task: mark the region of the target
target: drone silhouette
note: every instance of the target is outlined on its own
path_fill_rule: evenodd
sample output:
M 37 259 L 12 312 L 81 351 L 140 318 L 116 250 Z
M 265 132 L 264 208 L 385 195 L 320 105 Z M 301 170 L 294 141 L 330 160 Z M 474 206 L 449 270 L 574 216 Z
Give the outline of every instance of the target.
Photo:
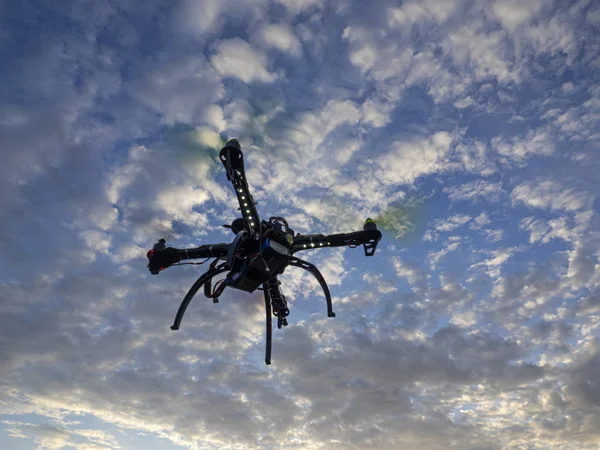
M 265 363 L 271 364 L 272 324 L 272 314 L 277 318 L 277 327 L 288 326 L 287 317 L 290 312 L 285 296 L 281 293 L 279 277 L 289 265 L 308 270 L 317 279 L 325 294 L 328 317 L 335 317 L 330 292 L 323 276 L 313 264 L 293 256 L 296 252 L 321 248 L 347 246 L 351 248 L 363 245 L 365 256 L 373 256 L 382 235 L 373 220 L 367 218 L 362 231 L 327 235 L 320 234 L 302 235 L 293 231 L 283 217 L 272 217 L 267 221 L 260 219 L 247 183 L 241 146 L 236 139 L 230 139 L 220 151 L 219 157 L 234 188 L 242 215 L 225 228 L 231 229 L 235 235 L 233 242 L 208 245 L 187 249 L 166 248 L 166 241 L 162 239 L 147 253 L 149 270 L 154 276 L 167 267 L 188 264 L 202 264 L 215 257 L 208 271 L 198 278 L 182 301 L 171 329 L 178 330 L 186 310 L 194 295 L 204 286 L 204 295 L 218 304 L 218 299 L 226 287 L 237 289 L 251 293 L 258 289 L 263 291 L 266 311 L 266 340 Z M 219 281 L 212 288 L 212 278 L 224 272 L 228 272 L 225 278 Z M 181 261 L 202 258 L 206 260 L 199 263 L 181 263 Z

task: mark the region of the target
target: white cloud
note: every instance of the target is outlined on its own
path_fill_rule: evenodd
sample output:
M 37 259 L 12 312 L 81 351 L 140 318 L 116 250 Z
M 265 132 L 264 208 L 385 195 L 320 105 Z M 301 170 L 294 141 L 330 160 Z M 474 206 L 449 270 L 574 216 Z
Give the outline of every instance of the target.
M 386 14 L 388 18 L 388 25 L 391 27 L 408 27 L 414 24 L 428 20 L 432 20 L 439 23 L 443 22 L 453 15 L 461 1 L 453 0 L 444 1 L 428 0 L 420 2 L 411 1 L 403 3 L 402 7 L 393 7 L 388 10 Z
M 470 221 L 471 217 L 467 215 L 463 214 L 457 214 L 450 217 L 446 220 L 440 222 L 440 223 L 436 224 L 434 230 L 442 232 L 447 232 L 452 231 L 462 226 Z
M 193 136 L 197 143 L 203 146 L 211 148 L 220 150 L 224 143 L 221 138 L 216 132 L 211 129 L 207 127 L 199 127 L 194 131 Z
M 520 228 L 529 232 L 530 236 L 529 241 L 533 243 L 540 241 L 543 243 L 547 243 L 554 239 L 562 239 L 568 242 L 574 237 L 565 217 L 550 220 L 546 222 L 542 219 L 532 217 L 528 217 L 521 220 Z
M 454 106 L 457 108 L 461 109 L 468 108 L 468 107 L 476 105 L 477 103 L 470 95 L 466 97 L 458 100 L 454 102 Z
M 299 56 L 301 52 L 301 44 L 294 34 L 290 26 L 286 24 L 272 24 L 262 27 L 258 32 L 258 39 L 268 48 L 275 48 L 295 56 Z
M 501 248 L 490 252 L 492 257 L 471 265 L 469 269 L 473 269 L 479 267 L 485 267 L 489 276 L 494 279 L 498 279 L 500 276 L 500 269 L 503 264 L 511 257 L 517 252 L 521 250 L 515 246 L 510 248 Z
M 567 109 L 555 108 L 550 109 L 541 117 L 551 120 L 554 126 L 556 126 L 560 135 L 568 138 L 573 141 L 598 141 L 600 136 L 597 130 L 600 123 L 600 90 L 595 86 L 591 86 L 586 90 L 589 97 L 586 101 L 582 103 Z
M 467 171 L 483 176 L 489 176 L 497 172 L 498 169 L 489 149 L 485 144 L 479 141 L 465 140 L 461 140 L 456 146 L 454 153 L 453 159 L 458 160 L 461 168 Z
M 427 86 L 427 91 L 437 105 L 438 104 L 453 100 L 459 97 L 463 97 L 466 92 L 469 85 L 472 81 L 472 74 L 466 74 L 459 76 L 454 69 L 451 70 L 441 62 L 439 57 L 430 50 L 425 50 L 414 54 L 411 62 L 410 71 L 406 79 L 406 84 L 412 86 L 419 86 L 423 85 Z
M 529 22 L 542 7 L 543 3 L 542 0 L 533 0 L 524 2 L 517 0 L 498 0 L 492 3 L 492 11 L 506 29 L 513 32 L 516 28 Z
M 321 6 L 322 0 L 275 0 L 279 3 L 285 6 L 291 13 L 296 14 L 306 11 L 312 8 L 317 6 Z
M 85 450 L 116 449 L 121 448 L 116 438 L 108 432 L 101 430 L 87 429 L 77 428 L 63 420 L 55 419 L 52 424 L 36 424 L 19 421 L 2 421 L 8 427 L 7 431 L 11 437 L 24 439 L 31 438 L 39 445 L 39 448 L 51 450 L 59 450 L 66 447 L 76 447 Z M 83 442 L 79 441 L 83 438 Z
M 577 241 L 574 246 L 574 247 L 569 253 L 568 260 L 569 258 L 568 271 L 567 276 L 573 284 L 573 288 L 576 289 L 588 282 L 595 272 L 595 268 L 598 263 L 598 259 L 594 254 L 595 248 L 585 242 Z
M 587 12 L 586 16 L 586 20 L 590 23 L 595 25 L 600 28 L 600 9 L 596 8 L 597 9 L 591 9 Z
M 111 238 L 108 234 L 95 230 L 90 230 L 86 231 L 83 231 L 78 234 L 88 248 L 100 253 L 107 254 L 111 245 Z
M 469 328 L 477 323 L 477 316 L 475 312 L 471 311 L 467 311 L 463 312 L 456 312 L 452 314 L 450 321 L 452 324 L 457 326 L 461 328 Z
M 203 189 L 196 189 L 190 186 L 174 186 L 170 187 L 164 187 L 158 194 L 156 198 L 156 207 L 165 211 L 172 220 L 180 221 L 188 225 L 201 229 L 208 224 L 208 218 L 205 214 L 194 211 L 194 206 L 199 206 L 206 202 L 210 197 L 208 192 Z
M 292 127 L 286 134 L 284 145 L 292 150 L 298 163 L 304 166 L 323 156 L 318 150 L 327 136 L 339 127 L 346 124 L 351 125 L 356 125 L 360 119 L 360 112 L 357 106 L 354 102 L 347 100 L 329 100 L 321 109 L 313 112 L 307 112 L 300 115 L 294 122 Z
M 382 38 L 381 33 L 358 25 L 350 25 L 343 30 L 342 38 L 349 43 L 348 56 L 351 63 L 360 70 L 367 79 L 374 81 L 376 90 L 366 98 L 362 106 L 363 120 L 374 127 L 382 127 L 389 122 L 391 113 L 398 105 L 403 91 L 408 85 L 404 83 L 410 71 L 414 51 L 410 48 L 405 48 Z
M 482 227 L 491 223 L 489 216 L 486 212 L 483 212 L 473 219 L 473 223 L 471 224 L 471 228 L 474 229 L 481 229 Z
M 452 201 L 462 200 L 495 202 L 500 200 L 504 194 L 501 183 L 495 183 L 484 180 L 475 180 L 453 188 L 447 187 L 443 189 Z
M 392 260 L 397 276 L 402 277 L 407 279 L 410 285 L 414 288 L 423 288 L 426 278 L 423 272 L 414 262 L 404 261 L 397 257 L 394 257 Z
M 429 14 L 426 8 L 418 3 L 412 2 L 408 2 L 400 8 L 391 8 L 387 13 L 389 26 L 394 27 L 401 27 L 414 24 L 413 23 L 419 22 L 427 18 Z
M 391 151 L 381 157 L 378 161 L 380 179 L 387 184 L 408 184 L 412 183 L 422 176 L 441 171 L 445 168 L 446 159 L 450 152 L 452 139 L 450 134 L 446 132 L 439 132 L 427 138 L 417 138 L 395 141 L 390 145 Z
M 213 31 L 220 27 L 222 21 L 220 17 L 223 12 L 223 2 L 219 0 L 185 0 L 177 18 L 178 22 L 183 24 L 186 29 L 194 34 L 201 35 L 208 32 Z
M 541 21 L 535 25 L 526 29 L 527 35 L 537 54 L 547 54 L 551 56 L 560 55 L 566 55 L 567 64 L 571 64 L 578 52 L 578 45 L 572 21 L 564 14 L 557 13 L 548 21 Z
M 534 156 L 551 156 L 555 151 L 555 142 L 548 132 L 543 130 L 533 130 L 523 137 L 517 137 L 506 140 L 499 137 L 496 137 L 491 140 L 491 145 L 501 156 L 506 157 L 509 163 L 513 162 L 520 165 L 524 165 L 528 159 Z
M 528 206 L 556 211 L 562 210 L 567 211 L 575 211 L 580 210 L 589 205 L 590 197 L 586 192 L 579 191 L 574 188 L 566 188 L 558 182 L 551 180 L 538 180 L 522 183 L 513 189 L 511 196 L 513 203 L 523 203 Z
M 205 108 L 212 108 L 213 104 L 221 99 L 224 89 L 219 76 L 203 56 L 191 56 L 187 58 L 179 58 L 175 55 L 165 55 L 161 54 L 158 58 L 160 63 L 156 65 L 146 62 L 139 68 L 144 71 L 144 76 L 132 80 L 130 90 L 136 100 L 158 112 L 162 117 L 162 121 L 167 125 L 174 125 L 178 123 L 191 123 L 203 118 L 206 113 Z
M 395 285 L 393 280 L 389 279 L 384 279 L 381 274 L 376 274 L 368 272 L 363 275 L 362 280 L 365 281 L 374 286 L 377 291 L 382 294 L 388 294 L 397 291 L 397 287 Z
M 435 220 L 432 228 L 425 233 L 424 238 L 425 241 L 435 241 L 439 238 L 439 233 L 444 232 L 450 232 L 455 230 L 463 226 L 471 221 L 472 217 L 468 215 L 464 214 L 456 214 L 443 219 Z
M 362 115 L 364 122 L 378 128 L 382 127 L 388 124 L 390 120 L 390 113 L 393 107 L 390 103 L 383 102 L 376 99 L 367 99 L 362 106 Z
M 519 75 L 516 71 L 511 60 L 505 57 L 505 35 L 500 31 L 484 31 L 485 27 L 482 23 L 476 22 L 450 33 L 449 38 L 443 44 L 447 52 L 451 55 L 458 67 L 467 68 L 464 72 L 474 75 L 476 79 L 481 81 L 492 78 L 501 83 L 507 83 L 519 79 Z
M 435 269 L 439 261 L 449 253 L 453 251 L 457 250 L 460 245 L 460 241 L 459 240 L 452 242 L 447 242 L 442 249 L 436 252 L 431 252 L 427 255 L 430 262 L 430 266 L 433 271 Z
M 233 39 L 221 40 L 215 46 L 216 52 L 211 59 L 211 63 L 217 72 L 223 76 L 228 76 L 240 79 L 246 83 L 257 82 L 269 83 L 275 81 L 275 76 L 267 70 L 268 61 L 266 55 L 260 51 L 252 47 L 245 41 L 239 38 L 231 38 Z
M 497 242 L 501 241 L 504 237 L 504 230 L 502 229 L 485 229 L 487 230 L 483 230 L 483 232 L 487 239 L 491 242 Z
M 146 250 L 134 244 L 127 244 L 121 246 L 114 252 L 112 252 L 111 256 L 114 262 L 118 263 L 122 263 L 127 262 L 140 257 L 145 256 L 147 249 Z
M 203 119 L 206 123 L 214 128 L 217 132 L 221 132 L 226 128 L 226 123 L 224 119 L 224 115 L 223 111 L 221 107 L 217 105 L 208 105 L 205 110 L 203 115 Z

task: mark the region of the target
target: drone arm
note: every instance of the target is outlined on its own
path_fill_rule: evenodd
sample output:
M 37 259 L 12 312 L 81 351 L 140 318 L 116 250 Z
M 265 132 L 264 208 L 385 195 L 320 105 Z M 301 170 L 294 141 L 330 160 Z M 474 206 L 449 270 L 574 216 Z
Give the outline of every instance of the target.
M 161 239 L 154 247 L 154 248 L 146 253 L 149 260 L 147 267 L 152 274 L 156 274 L 168 267 L 180 261 L 189 259 L 212 258 L 223 258 L 227 256 L 230 245 L 225 243 L 209 245 L 203 245 L 199 247 L 188 249 L 178 249 L 171 247 L 166 247 L 164 239 Z
M 345 233 L 326 235 L 319 234 L 311 235 L 302 235 L 295 237 L 292 249 L 292 253 L 299 251 L 317 248 L 332 247 L 339 247 L 348 246 L 353 247 L 363 244 L 366 256 L 373 256 L 378 243 L 382 236 L 381 231 L 374 229 Z
M 244 221 L 245 229 L 257 238 L 260 236 L 260 220 L 253 197 L 250 193 L 244 167 L 243 154 L 238 140 L 232 139 L 221 149 L 219 157 L 225 168 L 228 180 L 232 183 L 240 208 Z
M 219 244 L 207 245 L 203 245 L 195 248 L 187 249 L 178 249 L 176 254 L 180 260 L 189 259 L 217 258 L 226 257 L 230 246 L 230 244 L 221 243 Z

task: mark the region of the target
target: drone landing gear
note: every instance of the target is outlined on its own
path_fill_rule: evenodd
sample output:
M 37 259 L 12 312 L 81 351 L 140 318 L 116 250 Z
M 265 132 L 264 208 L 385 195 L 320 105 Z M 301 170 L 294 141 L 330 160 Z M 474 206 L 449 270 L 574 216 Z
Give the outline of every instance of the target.
M 272 332 L 272 316 L 276 316 L 278 320 L 277 325 L 278 329 L 288 325 L 287 318 L 290 312 L 285 297 L 281 292 L 280 286 L 281 282 L 275 277 L 262 284 L 265 302 L 266 320 L 266 340 L 265 363 L 270 366 L 271 362 Z M 302 268 L 310 272 L 317 280 L 323 289 L 326 299 L 328 317 L 335 317 L 332 307 L 332 302 L 329 289 L 323 276 L 315 266 L 305 261 L 295 257 L 290 257 L 287 264 Z
M 288 264 L 292 266 L 299 267 L 309 272 L 316 278 L 324 292 L 326 298 L 327 308 L 327 313 L 328 317 L 337 317 L 333 311 L 332 306 L 332 302 L 330 292 L 328 287 L 324 278 L 316 266 L 301 259 L 294 257 L 290 257 L 288 260 Z
M 261 284 L 265 300 L 266 326 L 266 342 L 265 361 L 267 365 L 271 364 L 272 332 L 272 316 L 277 317 L 277 325 L 278 329 L 288 325 L 287 317 L 290 313 L 286 299 L 280 288 L 281 283 L 276 276 Z M 211 265 L 209 270 L 197 279 L 184 298 L 177 313 L 174 323 L 171 327 L 172 330 L 178 330 L 186 310 L 195 294 L 204 286 L 204 292 L 207 297 L 212 298 L 214 303 L 218 303 L 218 298 L 226 285 L 220 281 L 215 287 L 215 291 L 211 292 L 211 280 L 219 274 L 231 270 L 227 262 L 217 265 L 215 260 Z M 288 257 L 288 265 L 299 267 L 311 273 L 317 280 L 323 289 L 326 299 L 328 317 L 335 317 L 332 307 L 332 302 L 329 289 L 324 278 L 317 268 L 312 264 L 295 257 Z
M 226 263 L 213 267 L 201 276 L 198 279 L 189 290 L 181 304 L 177 313 L 174 323 L 170 328 L 173 330 L 178 330 L 180 326 L 182 319 L 189 304 L 194 296 L 203 285 L 208 282 L 214 277 L 219 274 L 230 270 Z M 214 303 L 216 298 L 212 298 Z

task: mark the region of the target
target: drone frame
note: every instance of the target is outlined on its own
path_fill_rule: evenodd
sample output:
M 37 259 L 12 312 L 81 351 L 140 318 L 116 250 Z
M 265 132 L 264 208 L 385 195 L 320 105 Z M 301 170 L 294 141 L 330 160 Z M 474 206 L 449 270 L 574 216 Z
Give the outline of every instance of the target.
M 197 248 L 185 249 L 165 248 L 165 241 L 161 239 L 147 255 L 149 260 L 148 268 L 152 274 L 157 274 L 162 270 L 183 260 L 202 258 L 216 258 L 209 270 L 199 277 L 186 294 L 178 310 L 171 330 L 178 330 L 186 310 L 196 293 L 203 287 L 205 296 L 212 298 L 214 303 L 218 303 L 218 297 L 227 285 L 224 281 L 211 292 L 212 279 L 219 274 L 232 270 L 232 261 L 241 241 L 251 239 L 262 242 L 264 236 L 262 231 L 263 225 L 258 214 L 255 201 L 250 192 L 245 173 L 243 156 L 239 142 L 235 139 L 230 139 L 220 151 L 219 157 L 225 168 L 227 177 L 234 189 L 243 218 L 243 230 L 238 230 L 234 241 L 230 244 L 203 245 Z M 263 291 L 265 305 L 266 339 L 265 362 L 268 366 L 271 362 L 272 332 L 272 316 L 276 316 L 278 329 L 287 326 L 287 318 L 289 311 L 285 297 L 282 293 L 277 275 L 282 273 L 287 266 L 299 267 L 311 273 L 319 283 L 325 295 L 328 317 L 335 317 L 330 291 L 324 278 L 315 265 L 294 256 L 296 252 L 320 248 L 348 246 L 352 248 L 363 244 L 365 256 L 373 256 L 382 236 L 372 219 L 367 219 L 362 231 L 327 235 L 317 234 L 292 236 L 288 255 L 284 256 L 285 264 L 266 279 L 258 289 Z M 272 217 L 270 221 L 274 219 L 284 222 L 287 230 L 287 222 L 279 217 Z M 225 261 L 217 266 L 219 259 Z

